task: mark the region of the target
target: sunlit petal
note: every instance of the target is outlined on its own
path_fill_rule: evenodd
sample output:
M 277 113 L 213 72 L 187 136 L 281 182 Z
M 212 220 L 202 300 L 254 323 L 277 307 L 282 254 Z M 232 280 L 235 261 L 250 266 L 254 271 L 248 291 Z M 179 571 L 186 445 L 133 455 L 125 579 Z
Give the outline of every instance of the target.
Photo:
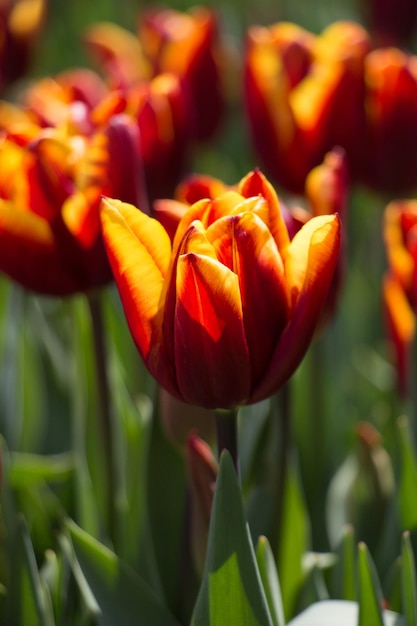
M 315 221 L 316 227 L 310 227 L 300 238 L 293 250 L 297 250 L 305 258 L 305 267 L 303 273 L 300 265 L 293 260 L 294 265 L 293 270 L 298 282 L 304 272 L 303 282 L 296 289 L 301 288 L 293 302 L 295 307 L 293 311 L 289 322 L 278 342 L 269 366 L 262 380 L 253 393 L 251 401 L 255 402 L 269 395 L 291 376 L 303 357 L 311 340 L 325 301 L 337 262 L 340 245 L 340 222 L 337 216 L 314 218 L 303 227 L 300 232 L 310 223 Z M 307 248 L 307 252 L 301 249 L 301 240 Z
M 169 237 L 160 224 L 134 207 L 116 200 L 103 199 L 101 213 L 104 239 L 106 243 L 108 255 L 123 303 L 131 332 L 145 361 L 148 361 L 153 341 L 159 341 L 161 322 L 161 296 L 170 258 L 171 248 Z
M 177 294 L 175 317 L 175 359 L 178 385 L 184 399 L 188 402 L 210 407 L 232 407 L 244 400 L 250 387 L 251 376 L 248 350 L 245 337 L 242 306 L 240 298 L 238 276 L 217 261 L 191 252 L 180 256 L 178 262 L 176 278 Z

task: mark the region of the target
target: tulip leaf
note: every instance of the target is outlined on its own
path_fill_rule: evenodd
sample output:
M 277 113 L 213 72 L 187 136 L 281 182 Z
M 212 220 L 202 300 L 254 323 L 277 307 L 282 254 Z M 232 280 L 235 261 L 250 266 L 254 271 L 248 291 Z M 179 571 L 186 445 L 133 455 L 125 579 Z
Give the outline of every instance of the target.
M 113 626 L 120 623 L 124 626 L 137 626 L 140 612 L 141 622 L 149 626 L 179 626 L 176 620 L 154 594 L 150 587 L 132 570 L 111 551 L 70 521 L 68 525 L 76 560 L 91 592 L 89 598 L 84 588 L 84 594 L 87 598 L 91 609 L 96 615 L 96 619 L 99 626 Z
M 327 601 L 318 602 L 312 605 L 295 618 L 289 622 L 287 626 L 358 626 L 358 604 L 352 601 L 336 600 L 325 600 Z M 384 611 L 384 626 L 405 626 L 403 617 L 390 611 Z
M 87 312 L 83 307 L 84 301 L 72 301 L 71 309 L 74 328 L 74 347 L 71 371 L 72 389 L 72 397 L 73 445 L 76 471 L 74 480 L 75 488 L 76 518 L 85 530 L 96 537 L 100 534 L 99 508 L 98 504 L 99 500 L 98 493 L 103 489 L 97 489 L 100 485 L 94 481 L 91 467 L 98 464 L 97 458 L 98 452 L 93 450 L 101 447 L 96 445 L 97 439 L 97 432 L 90 437 L 88 430 L 92 428 L 90 415 L 94 415 L 95 411 L 91 409 L 91 403 L 94 408 L 94 401 L 91 396 L 95 386 L 92 374 L 91 356 L 86 346 L 90 345 L 91 340 L 87 326 Z M 91 455 L 88 446 L 88 440 L 95 441 Z
M 10 576 L 10 587 L 8 591 L 8 606 L 6 610 L 8 617 L 7 623 L 30 624 L 37 624 L 41 626 L 52 626 L 54 622 L 50 597 L 39 576 L 33 546 L 23 518 L 18 518 L 17 524 L 14 548 L 14 556 Z
M 400 520 L 403 530 L 412 530 L 417 527 L 417 508 L 415 505 L 415 494 L 417 491 L 417 460 L 415 451 L 412 444 L 412 439 L 409 428 L 407 417 L 403 417 L 398 420 L 398 426 L 400 446 L 401 470 L 401 475 L 398 493 L 398 501 Z
M 279 541 L 277 565 L 280 578 L 282 596 L 285 615 L 287 619 L 295 613 L 298 596 L 301 590 L 305 577 L 302 565 L 302 560 L 308 546 L 308 538 L 309 534 L 308 519 L 296 469 L 294 462 L 289 461 L 284 489 L 281 529 Z
M 273 626 L 273 621 L 270 615 L 248 528 L 244 518 L 243 505 L 235 471 L 229 453 L 222 452 L 211 517 L 206 563 L 202 583 L 192 619 L 192 626 L 268 626 Z
M 272 620 L 274 626 L 284 626 L 285 622 L 279 581 L 273 554 L 270 545 L 266 537 L 260 536 L 258 540 L 256 551 L 256 556 L 258 565 Z
M 149 527 L 146 491 L 148 453 L 151 425 L 152 403 L 146 395 L 140 395 L 134 403 L 119 374 L 115 386 L 114 396 L 120 431 L 120 449 L 119 454 L 120 478 L 118 510 L 119 518 L 118 534 L 116 543 L 118 556 L 131 566 L 155 588 L 159 588 L 162 592 L 155 561 Z
M 332 583 L 333 581 L 332 597 L 339 598 L 345 600 L 356 600 L 356 547 L 353 527 L 348 525 L 344 528 L 342 537 L 337 548 L 337 561 L 333 572 Z
M 160 576 L 163 590 L 168 605 L 175 611 L 178 606 L 178 599 L 181 593 L 180 586 L 182 581 L 178 576 L 181 566 L 182 555 L 181 551 L 185 504 L 186 484 L 184 458 L 180 453 L 167 439 L 161 427 L 160 416 L 155 408 L 153 417 L 150 438 L 147 474 L 148 481 L 147 488 L 147 501 L 149 516 L 149 522 L 155 554 L 155 558 Z
M 417 582 L 414 555 L 408 531 L 403 534 L 402 547 L 402 574 L 401 578 L 402 586 L 402 602 L 407 624 L 417 624 Z
M 39 347 L 30 319 L 32 298 L 17 285 L 12 284 L 10 291 L 4 323 L 4 327 L 7 331 L 2 340 L 2 354 L 0 384 L 0 394 L 1 416 L 0 429 L 4 433 L 9 445 L 15 449 L 32 449 L 39 445 L 39 440 L 45 426 L 45 399 L 46 393 L 44 376 Z
M 382 595 L 373 562 L 369 553 L 367 546 L 362 542 L 358 545 L 358 569 L 359 591 L 359 617 L 358 626 L 383 626 L 382 610 L 381 605 L 382 599 Z
M 69 453 L 65 453 L 54 455 L 40 455 L 16 452 L 11 455 L 10 479 L 14 486 L 22 485 L 26 486 L 44 481 L 56 483 L 65 483 L 71 479 L 74 469 L 74 462 L 73 455 Z
M 53 625 L 52 611 L 48 593 L 41 580 L 38 572 L 33 545 L 23 516 L 18 513 L 14 496 L 9 480 L 10 472 L 10 456 L 4 442 L 0 438 L 0 457 L 2 469 L 1 508 L 0 506 L 2 535 L 4 540 L 0 544 L 0 553 L 1 563 L 5 558 L 10 567 L 6 581 L 7 591 L 0 601 L 0 622 L 6 624 L 36 624 L 40 626 L 49 626 Z

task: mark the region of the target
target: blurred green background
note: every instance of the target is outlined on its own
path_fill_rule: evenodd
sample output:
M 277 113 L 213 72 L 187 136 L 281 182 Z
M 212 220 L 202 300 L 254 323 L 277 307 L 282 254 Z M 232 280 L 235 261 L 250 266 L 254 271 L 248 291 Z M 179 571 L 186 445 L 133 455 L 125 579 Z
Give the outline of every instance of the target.
M 397 419 L 408 407 L 401 406 L 395 390 L 395 374 L 385 333 L 381 299 L 381 280 L 385 264 L 381 233 L 382 212 L 387 200 L 363 188 L 351 188 L 348 222 L 346 277 L 336 317 L 313 346 L 292 382 L 294 442 L 311 534 L 310 548 L 317 551 L 330 550 L 328 525 L 341 523 L 331 519 L 332 507 L 352 504 L 353 510 L 338 512 L 348 520 L 348 513 L 357 520 L 357 539 L 367 540 L 382 576 L 386 577 L 401 548 L 400 528 L 391 509 L 383 519 L 386 528 L 375 530 L 381 516 L 369 494 L 367 480 L 356 480 L 367 467 L 349 464 L 349 459 L 360 460 L 356 427 L 359 422 L 369 421 L 381 434 L 395 473 L 402 464 Z M 94 499 L 103 500 L 100 452 L 93 415 L 95 389 L 88 310 L 82 296 L 63 301 L 36 297 L 1 277 L 0 288 L 0 430 L 13 457 L 11 481 L 18 494 L 19 506 L 28 519 L 37 557 L 41 559 L 65 510 L 78 512 L 78 520 L 93 534 L 97 532 Z M 148 560 L 139 554 L 137 523 L 145 524 L 143 486 L 147 479 L 144 467 L 148 459 L 156 485 L 161 486 L 171 470 L 171 480 L 183 479 L 177 456 L 158 437 L 150 443 L 150 399 L 155 389 L 134 348 L 114 286 L 105 291 L 104 303 L 114 401 L 119 422 L 116 434 L 123 482 L 117 495 L 121 512 L 133 501 L 136 513 L 120 531 L 120 554 L 151 579 Z M 33 78 L 90 63 L 81 42 L 83 30 L 90 24 L 108 19 L 134 31 L 139 12 L 155 3 L 123 0 L 50 0 L 48 18 L 34 59 Z M 226 0 L 211 4 L 219 10 L 222 34 L 230 39 L 239 59 L 242 55 L 245 28 L 252 23 L 268 24 L 280 20 L 293 21 L 317 33 L 333 21 L 341 19 L 363 19 L 360 0 L 256 0 Z M 258 163 L 251 150 L 238 91 L 230 103 L 227 117 L 214 142 L 197 150 L 189 170 L 221 177 L 226 183 L 235 183 Z M 270 471 L 266 419 L 270 404 L 243 409 L 241 437 L 243 486 L 246 497 L 256 483 L 252 471 L 256 460 L 262 470 Z M 252 501 L 248 497 L 248 514 L 254 535 L 263 528 L 259 505 L 263 497 L 261 488 Z M 181 11 L 193 6 L 189 1 L 165 3 Z M 328 491 L 340 469 L 342 473 L 341 487 Z M 37 455 L 57 455 L 45 465 Z M 157 511 L 159 494 L 155 486 L 153 506 Z M 14 96 L 25 84 L 25 80 L 11 91 Z M 165 458 L 166 468 L 157 467 L 160 458 Z M 289 202 L 294 201 L 281 190 L 279 195 Z M 175 498 L 175 490 L 161 497 Z

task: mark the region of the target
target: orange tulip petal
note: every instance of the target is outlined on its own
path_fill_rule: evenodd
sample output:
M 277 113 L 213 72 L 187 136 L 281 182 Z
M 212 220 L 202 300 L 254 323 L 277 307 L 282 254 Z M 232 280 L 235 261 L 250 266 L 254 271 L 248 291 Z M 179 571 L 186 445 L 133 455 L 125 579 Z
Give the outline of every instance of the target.
M 404 216 L 407 215 L 407 221 L 414 220 L 417 222 L 417 201 L 413 200 L 409 201 L 391 201 L 386 208 L 384 216 L 384 238 L 386 251 L 390 268 L 405 289 L 410 289 L 413 280 L 414 262 L 412 255 L 406 246 L 403 228 L 403 224 Z
M 144 360 L 152 373 L 168 390 L 177 395 L 173 386 L 172 372 L 168 364 L 164 362 L 164 351 L 161 342 L 162 312 L 162 295 L 171 255 L 171 247 L 168 235 L 159 223 L 131 205 L 112 199 L 103 199 L 101 213 L 103 233 L 108 255 L 125 311 L 128 323 L 133 337 Z
M 305 279 L 310 267 L 311 247 L 314 238 L 316 245 L 320 246 L 319 237 L 323 239 L 323 245 L 328 236 L 328 232 L 334 229 L 334 223 L 339 224 L 339 220 L 335 220 L 335 216 L 318 216 L 306 222 L 300 230 L 295 235 L 290 244 L 285 261 L 285 270 L 288 286 L 291 293 L 292 305 L 296 307 L 297 301 L 305 286 Z M 320 247 L 326 254 L 326 246 L 324 245 Z
M 398 376 L 398 382 L 401 393 L 405 395 L 409 391 L 411 366 L 411 350 L 412 344 L 415 334 L 415 328 L 416 324 L 415 317 L 406 295 L 398 279 L 393 274 L 387 274 L 383 280 L 383 296 L 388 325 L 389 333 L 395 350 L 395 354 Z
M 190 226 L 181 240 L 180 244 L 174 255 L 165 284 L 167 290 L 164 299 L 164 315 L 163 330 L 166 349 L 171 362 L 175 362 L 175 326 L 173 322 L 175 317 L 176 301 L 176 280 L 170 278 L 176 276 L 178 260 L 181 255 L 191 251 L 196 254 L 217 260 L 216 252 L 213 246 L 208 240 L 203 226 L 201 222 L 195 220 Z
M 218 261 L 190 252 L 179 257 L 177 267 L 176 279 L 177 297 L 175 315 L 175 356 L 178 386 L 185 401 L 211 408 L 224 408 L 233 407 L 245 400 L 249 390 L 251 377 L 248 350 L 245 337 L 242 306 L 239 290 L 238 277 Z
M 278 198 L 274 189 L 262 173 L 258 170 L 254 170 L 242 179 L 239 185 L 239 190 L 242 195 L 246 197 L 261 196 L 267 201 L 269 209 L 268 221 L 264 220 L 271 232 L 277 244 L 279 250 L 284 255 L 289 244 L 289 236 L 280 210 Z
M 285 282 L 283 263 L 275 242 L 268 228 L 255 213 L 244 213 L 233 217 L 227 217 L 217 221 L 207 230 L 207 235 L 217 252 L 218 259 L 238 275 L 241 296 L 245 330 L 250 356 L 252 381 L 256 384 L 268 364 L 277 341 L 288 321 L 289 309 L 289 299 Z
M 290 321 L 280 338 L 266 373 L 252 395 L 250 401 L 256 402 L 267 397 L 280 387 L 293 373 L 303 357 L 311 340 L 328 293 L 338 258 L 340 243 L 340 219 L 336 216 L 312 218 L 301 230 L 300 234 L 308 225 L 309 240 L 302 235 L 298 241 L 304 240 L 303 245 L 307 247 L 307 253 L 303 255 L 305 260 L 304 280 L 299 293 L 295 301 L 295 306 Z M 294 248 L 301 252 L 300 247 L 297 241 Z M 299 271 L 298 278 L 303 273 Z M 317 226 L 312 228 L 312 223 Z

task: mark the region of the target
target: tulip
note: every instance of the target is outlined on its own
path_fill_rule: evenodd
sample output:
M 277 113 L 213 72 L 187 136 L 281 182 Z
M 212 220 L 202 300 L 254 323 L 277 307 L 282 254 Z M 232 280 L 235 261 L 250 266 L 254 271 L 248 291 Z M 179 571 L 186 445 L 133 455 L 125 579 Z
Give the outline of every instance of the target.
M 35 83 L 22 95 L 23 107 L 0 104 L 0 124 L 4 132 L 0 142 L 2 169 L 0 176 L 0 269 L 25 287 L 47 295 L 67 295 L 105 285 L 113 278 L 103 244 L 99 216 L 99 204 L 102 195 L 116 196 L 127 202 L 138 204 L 145 210 L 151 198 L 171 193 L 182 171 L 187 151 L 186 117 L 187 113 L 179 80 L 175 75 L 161 75 L 152 81 L 121 91 L 109 91 L 101 79 L 90 70 L 72 70 Z
M 394 194 L 402 194 L 415 189 L 417 185 L 417 165 L 415 161 L 415 147 L 417 139 L 417 57 L 393 48 L 374 50 L 366 57 L 365 72 L 367 84 L 367 92 L 365 104 L 368 112 L 367 119 L 367 144 L 368 149 L 367 166 L 364 172 L 364 181 L 374 188 Z
M 404 194 L 417 186 L 417 170 L 413 156 L 417 135 L 417 58 L 394 49 L 372 50 L 371 38 L 360 25 L 349 22 L 336 22 L 317 37 L 295 25 L 283 23 L 268 27 L 252 27 L 248 32 L 245 60 L 245 96 L 247 113 L 254 146 L 267 171 L 274 180 L 292 192 L 303 193 L 307 173 L 322 161 L 325 153 L 339 145 L 345 150 L 352 181 L 364 183 L 381 192 Z
M 14 82 L 25 75 L 28 70 L 36 41 L 44 21 L 46 5 L 45 0 L 3 0 L 0 4 L 0 93 L 3 93 L 5 89 Z
M 146 366 L 161 386 L 182 401 L 208 408 L 230 409 L 245 403 L 257 402 L 269 396 L 291 376 L 306 352 L 327 296 L 337 261 L 340 242 L 340 221 L 337 215 L 315 217 L 308 221 L 291 241 L 281 213 L 276 193 L 260 171 L 253 171 L 239 183 L 237 191 L 226 191 L 213 200 L 207 199 L 195 203 L 186 211 L 177 228 L 173 245 L 167 232 L 159 222 L 125 203 L 109 198 L 102 202 L 102 226 L 106 248 L 131 332 Z
M 250 128 L 255 148 L 272 177 L 286 188 L 297 193 L 303 193 L 307 174 L 323 160 L 325 154 L 338 144 L 344 148 L 349 158 L 349 165 L 358 171 L 360 164 L 353 161 L 350 155 L 359 153 L 365 129 L 363 63 L 370 46 L 369 39 L 364 29 L 353 23 L 339 22 L 326 29 L 319 38 L 299 27 L 285 22 L 269 27 L 252 27 L 248 32 L 245 59 L 245 98 Z
M 393 346 L 398 378 L 398 387 L 402 396 L 406 396 L 410 391 L 412 355 L 412 346 L 415 335 L 415 316 L 417 297 L 416 281 L 417 277 L 417 201 L 413 200 L 392 202 L 385 208 L 384 221 L 384 238 L 389 268 L 384 277 L 383 284 L 383 294 L 387 323 L 388 333 Z
M 89 28 L 84 37 L 88 49 L 103 68 L 112 85 L 118 88 L 128 86 L 147 79 L 154 78 L 163 73 L 172 73 L 180 77 L 190 95 L 191 106 L 188 117 L 197 140 L 205 140 L 211 137 L 218 127 L 224 110 L 224 101 L 220 61 L 225 55 L 219 36 L 218 21 L 216 14 L 205 8 L 196 8 L 186 14 L 172 9 L 155 9 L 146 11 L 140 18 L 137 37 L 118 26 L 108 23 L 98 23 Z
M 207 548 L 211 512 L 218 471 L 218 464 L 208 444 L 194 433 L 187 438 L 186 458 L 188 481 L 190 487 L 191 513 L 190 527 L 192 558 L 197 573 L 201 576 L 203 572 Z
M 132 199 L 138 197 L 137 193 L 117 185 L 119 168 L 124 167 L 124 171 L 134 163 L 134 143 L 135 127 L 130 127 L 128 121 L 115 119 L 100 136 L 112 149 L 108 154 L 112 155 L 108 166 L 113 165 L 112 170 L 115 174 L 114 184 L 97 185 L 98 166 L 94 165 L 94 176 L 79 179 L 79 168 L 86 167 L 93 157 L 90 153 L 92 149 L 80 136 L 66 137 L 57 132 L 39 130 L 35 139 L 22 146 L 15 143 L 15 137 L 4 140 L 0 147 L 1 158 L 10 176 L 0 177 L 0 269 L 24 287 L 42 294 L 53 295 L 68 295 L 101 286 L 108 283 L 112 278 L 101 236 L 98 212 L 100 196 L 103 190 L 118 192 Z M 129 163 L 126 149 L 132 157 Z M 136 174 L 132 171 L 132 181 Z

